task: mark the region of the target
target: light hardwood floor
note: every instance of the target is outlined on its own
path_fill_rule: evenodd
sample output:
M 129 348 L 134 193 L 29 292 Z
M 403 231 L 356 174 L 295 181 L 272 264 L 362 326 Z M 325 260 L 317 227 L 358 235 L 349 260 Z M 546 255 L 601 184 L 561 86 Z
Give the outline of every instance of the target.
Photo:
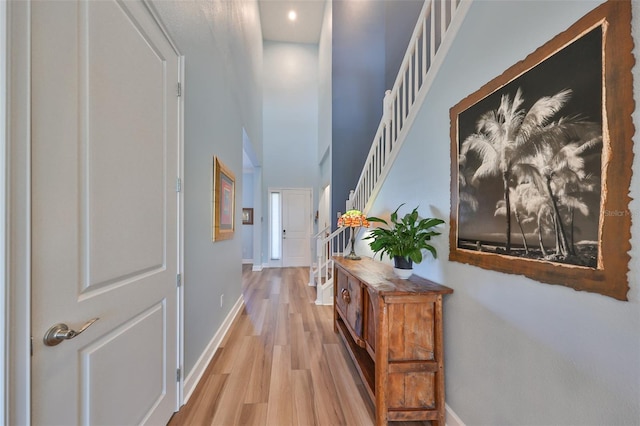
M 333 425 L 366 426 L 374 424 L 374 409 L 339 336 L 333 331 L 331 306 L 315 306 L 315 288 L 308 286 L 308 268 L 265 269 L 260 272 L 252 272 L 249 264 L 243 267 L 243 291 L 245 307 L 232 326 L 187 404 L 169 421 L 169 426 L 186 425 L 233 425 L 290 426 Z M 396 425 L 423 424 L 419 423 L 392 423 Z

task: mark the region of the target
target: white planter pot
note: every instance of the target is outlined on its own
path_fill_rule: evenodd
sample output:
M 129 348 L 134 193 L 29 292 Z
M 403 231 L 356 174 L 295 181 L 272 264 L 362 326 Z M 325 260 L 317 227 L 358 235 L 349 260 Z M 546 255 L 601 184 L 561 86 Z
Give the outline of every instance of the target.
M 407 279 L 412 275 L 413 271 L 412 269 L 404 269 L 396 268 L 394 267 L 393 269 L 396 276 L 401 279 Z

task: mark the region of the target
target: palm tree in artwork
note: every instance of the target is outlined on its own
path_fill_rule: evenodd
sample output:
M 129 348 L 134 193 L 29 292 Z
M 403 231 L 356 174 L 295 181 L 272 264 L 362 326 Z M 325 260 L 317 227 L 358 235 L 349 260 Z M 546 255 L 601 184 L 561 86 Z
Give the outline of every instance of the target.
M 585 171 L 583 154 L 602 144 L 602 134 L 600 124 L 575 120 L 570 123 L 561 122 L 548 124 L 545 137 L 534 136 L 522 150 L 523 157 L 517 166 L 517 171 L 520 176 L 528 176 L 535 184 L 539 191 L 547 196 L 552 208 L 552 215 L 558 246 L 556 253 L 564 257 L 575 254 L 574 244 L 569 241 L 560 207 L 565 206 L 570 213 L 575 207 L 585 215 L 589 215 L 587 205 L 582 202 L 576 192 L 594 191 L 595 186 L 591 181 L 590 177 Z
M 514 144 L 515 129 L 522 123 L 522 112 L 518 110 L 523 101 L 519 88 L 513 102 L 508 95 L 502 95 L 499 109 L 486 112 L 479 118 L 476 124 L 476 132 L 465 139 L 461 146 L 459 157 L 459 163 L 462 167 L 466 167 L 468 154 L 473 151 L 480 159 L 481 163 L 470 178 L 469 183 L 474 186 L 479 185 L 479 180 L 489 177 L 501 176 L 503 183 L 504 197 L 506 212 L 506 244 L 505 248 L 508 254 L 511 249 L 511 206 L 509 198 L 509 185 L 511 162 L 509 145 Z
M 584 198 L 585 194 L 590 193 L 598 193 L 599 189 L 598 180 L 592 174 L 587 174 L 582 180 L 572 180 L 565 183 L 558 193 L 558 197 L 562 205 L 566 207 L 567 211 L 567 219 L 569 226 L 569 245 L 575 250 L 575 240 L 574 238 L 576 229 L 575 222 L 576 212 L 580 213 L 587 218 L 591 213 L 589 206 Z
M 538 236 L 539 246 L 543 257 L 547 257 L 548 253 L 545 247 L 543 235 L 552 233 L 554 228 L 552 225 L 552 209 L 548 197 L 544 196 L 532 182 L 522 177 L 514 191 L 517 199 L 517 205 L 520 211 L 519 216 L 522 217 L 521 222 L 523 226 L 531 223 L 535 223 L 535 231 Z
M 536 198 L 531 200 L 532 208 L 537 209 L 536 218 L 536 228 L 538 235 L 540 249 L 543 257 L 547 258 L 548 254 L 545 248 L 543 236 L 545 234 L 551 233 L 555 229 L 553 225 L 551 210 L 552 210 L 550 204 L 546 198 L 547 197 L 539 196 Z M 558 249 L 558 240 L 556 237 L 556 252 Z
M 481 115 L 476 124 L 476 132 L 465 139 L 461 145 L 459 163 L 464 167 L 467 162 L 467 157 L 472 153 L 477 156 L 480 164 L 469 180 L 470 185 L 478 186 L 481 179 L 492 177 L 502 177 L 506 227 L 505 236 L 505 252 L 511 253 L 511 228 L 512 206 L 510 199 L 510 189 L 517 177 L 514 173 L 514 168 L 524 160 L 532 158 L 540 150 L 544 151 L 547 144 L 554 146 L 566 144 L 585 124 L 573 118 L 564 118 L 554 123 L 549 122 L 569 99 L 572 93 L 570 89 L 563 90 L 552 96 L 542 97 L 535 102 L 528 111 L 521 107 L 525 101 L 521 89 L 518 89 L 513 99 L 507 94 L 502 95 L 499 107 L 495 110 L 491 110 Z
M 523 200 L 518 190 L 521 186 L 520 185 L 510 191 L 514 192 L 509 196 L 511 204 L 511 211 L 513 212 L 520 231 L 526 255 L 530 254 L 528 244 L 523 226 L 523 223 L 526 217 L 523 214 Z M 496 203 L 496 209 L 493 216 L 506 216 L 506 203 L 504 198 Z

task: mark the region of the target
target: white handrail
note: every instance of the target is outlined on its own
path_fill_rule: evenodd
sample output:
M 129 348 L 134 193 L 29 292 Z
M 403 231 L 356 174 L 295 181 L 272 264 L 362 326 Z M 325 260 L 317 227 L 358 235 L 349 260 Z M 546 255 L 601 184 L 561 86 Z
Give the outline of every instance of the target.
M 319 237 L 323 236 L 326 232 L 330 231 L 330 225 L 327 225 L 326 227 L 315 234 L 310 238 L 315 239 L 316 239 Z
M 328 302 L 324 298 L 323 291 L 332 284 L 332 277 L 333 261 L 332 257 L 336 255 L 342 255 L 346 249 L 349 242 L 346 231 L 347 227 L 341 227 L 325 237 L 319 236 L 316 239 L 316 250 L 317 260 L 316 267 L 310 269 L 309 285 L 315 285 L 317 289 L 317 297 L 316 304 L 324 304 Z
M 426 0 L 421 11 L 398 74 L 392 89 L 387 91 L 383 102 L 383 114 L 353 196 L 353 208 L 366 213 L 378 192 L 396 156 L 436 74 L 448 49 L 463 20 L 472 1 L 450 0 Z

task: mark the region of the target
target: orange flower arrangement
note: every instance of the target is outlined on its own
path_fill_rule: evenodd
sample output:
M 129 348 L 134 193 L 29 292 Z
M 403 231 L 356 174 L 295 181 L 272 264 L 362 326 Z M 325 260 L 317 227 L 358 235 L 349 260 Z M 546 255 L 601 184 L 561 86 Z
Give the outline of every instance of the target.
M 358 210 L 349 210 L 340 217 L 337 224 L 340 227 L 344 226 L 347 227 L 369 227 L 369 222 L 366 216 L 362 214 L 362 212 Z

